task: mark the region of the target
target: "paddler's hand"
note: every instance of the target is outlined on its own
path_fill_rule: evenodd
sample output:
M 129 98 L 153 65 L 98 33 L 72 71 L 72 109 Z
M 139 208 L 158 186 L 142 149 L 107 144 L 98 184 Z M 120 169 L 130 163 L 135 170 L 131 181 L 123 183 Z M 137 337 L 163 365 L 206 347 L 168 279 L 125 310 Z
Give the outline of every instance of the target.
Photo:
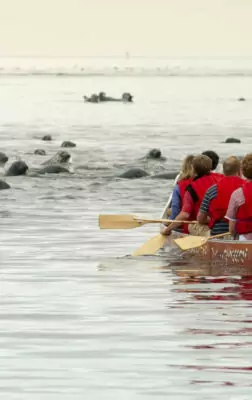
M 162 227 L 162 229 L 160 231 L 161 234 L 166 235 L 170 235 L 171 234 L 171 230 L 170 230 L 169 226 L 167 227 Z

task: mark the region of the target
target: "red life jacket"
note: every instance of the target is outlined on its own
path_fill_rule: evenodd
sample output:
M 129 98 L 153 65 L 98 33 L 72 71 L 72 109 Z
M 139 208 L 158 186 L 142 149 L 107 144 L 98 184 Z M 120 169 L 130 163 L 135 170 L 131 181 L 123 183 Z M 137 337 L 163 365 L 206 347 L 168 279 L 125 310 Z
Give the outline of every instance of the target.
M 238 176 L 223 176 L 221 180 L 217 184 L 217 197 L 210 202 L 209 214 L 211 219 L 210 218 L 209 227 L 212 228 L 217 221 L 223 220 L 228 221 L 224 219 L 228 206 L 230 198 L 233 192 L 244 184 L 244 180 Z
M 179 185 L 181 201 L 182 203 L 185 194 L 186 188 L 192 181 L 192 178 L 187 178 L 189 179 L 183 179 L 177 182 L 178 186 Z
M 183 179 L 178 182 L 177 183 L 179 187 L 180 191 L 181 203 L 182 204 L 186 189 L 187 186 L 192 182 L 192 178 L 187 178 L 189 179 Z M 184 224 L 180 227 L 182 227 L 183 233 L 189 233 L 188 228 L 188 224 Z
M 192 181 L 191 186 L 193 189 L 197 196 L 197 200 L 196 200 L 194 205 L 194 209 L 191 215 L 191 219 L 194 220 L 197 218 L 197 215 L 206 192 L 210 187 L 217 183 L 218 179 L 214 173 L 211 173 L 198 178 Z
M 216 180 L 219 181 L 224 177 L 224 175 L 220 173 L 214 172 L 209 173 L 214 176 L 215 176 Z
M 247 182 L 243 183 L 242 189 L 245 200 L 245 204 L 242 205 L 238 208 L 236 218 L 237 218 L 236 227 L 236 232 L 240 234 L 252 233 L 252 182 Z

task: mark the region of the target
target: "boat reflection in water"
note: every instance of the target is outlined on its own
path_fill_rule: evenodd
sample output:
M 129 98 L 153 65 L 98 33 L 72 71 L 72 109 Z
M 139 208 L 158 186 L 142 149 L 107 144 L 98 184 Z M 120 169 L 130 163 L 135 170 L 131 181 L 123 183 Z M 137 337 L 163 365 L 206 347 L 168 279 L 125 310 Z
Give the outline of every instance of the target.
M 174 302 L 166 304 L 168 310 L 168 315 L 175 313 L 182 328 L 178 334 L 178 338 L 184 338 L 180 350 L 185 349 L 189 352 L 184 358 L 183 362 L 169 363 L 169 367 L 183 375 L 182 371 L 192 378 L 188 381 L 192 385 L 200 386 L 201 390 L 208 392 L 217 388 L 229 386 L 233 388 L 223 390 L 232 390 L 234 398 L 241 399 L 250 397 L 239 397 L 239 391 L 246 393 L 251 390 L 252 385 L 250 375 L 252 370 L 251 355 L 252 342 L 251 338 L 252 330 L 252 302 L 252 267 L 236 266 L 229 267 L 221 265 L 199 264 L 195 259 L 189 261 L 188 256 L 183 260 L 173 262 L 172 271 L 169 272 L 170 266 L 163 270 L 170 278 L 172 273 L 172 289 Z
M 250 269 L 242 267 L 230 268 L 220 266 L 219 268 L 210 266 L 197 269 L 180 269 L 175 272 L 179 279 L 174 282 L 176 289 L 174 290 L 181 292 L 191 293 L 193 300 L 205 300 L 216 301 L 241 300 L 252 301 L 252 268 Z M 198 289 L 194 287 L 191 288 L 188 286 L 197 284 L 206 285 L 209 287 L 205 292 L 202 286 Z

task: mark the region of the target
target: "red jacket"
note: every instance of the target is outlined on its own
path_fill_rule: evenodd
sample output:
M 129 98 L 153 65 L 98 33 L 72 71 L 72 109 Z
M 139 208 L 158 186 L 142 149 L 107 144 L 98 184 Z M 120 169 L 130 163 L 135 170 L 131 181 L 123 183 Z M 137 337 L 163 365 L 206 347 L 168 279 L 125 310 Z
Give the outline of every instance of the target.
M 180 191 L 181 203 L 182 204 L 186 189 L 187 186 L 192 182 L 192 178 L 187 178 L 189 179 L 183 179 L 178 182 L 177 183 L 179 187 Z M 183 224 L 182 227 L 184 233 L 189 233 L 188 228 L 188 224 Z
M 198 178 L 194 178 L 194 179 L 190 185 L 193 190 L 196 195 L 196 199 L 192 197 L 194 200 L 194 209 L 190 217 L 193 220 L 197 219 L 196 218 L 205 194 L 208 189 L 215 184 L 216 184 L 219 178 L 213 173 L 209 173 L 211 174 L 208 174 Z
M 181 201 L 182 203 L 186 189 L 187 186 L 192 182 L 192 178 L 187 178 L 189 179 L 183 179 L 177 182 L 178 186 L 179 185 Z
M 209 227 L 212 228 L 217 221 L 224 220 L 225 215 L 227 210 L 230 198 L 233 192 L 244 184 L 244 180 L 238 176 L 223 176 L 221 180 L 217 184 L 217 197 L 210 202 L 209 214 L 211 219 L 210 218 Z
M 247 181 L 243 184 L 242 188 L 245 200 L 245 204 L 242 205 L 238 208 L 236 218 L 237 219 L 236 226 L 236 232 L 240 234 L 252 233 L 252 182 Z
M 219 181 L 224 177 L 224 175 L 220 173 L 215 172 L 211 172 L 211 175 L 215 176 L 216 180 Z

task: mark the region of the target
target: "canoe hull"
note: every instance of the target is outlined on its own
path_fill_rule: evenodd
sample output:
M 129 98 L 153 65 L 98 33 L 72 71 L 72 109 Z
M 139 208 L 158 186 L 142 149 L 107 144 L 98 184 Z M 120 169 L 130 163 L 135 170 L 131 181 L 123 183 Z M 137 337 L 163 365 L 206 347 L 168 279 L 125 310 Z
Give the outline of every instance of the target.
M 249 267 L 252 267 L 252 241 L 223 240 L 211 239 L 203 246 L 186 251 L 188 253 L 195 256 L 201 260 L 215 264 L 216 263 L 222 264 L 224 266 L 233 265 L 237 265 Z M 169 247 L 174 247 L 178 248 L 174 241 L 175 238 L 187 236 L 182 234 L 174 232 L 171 236 L 168 236 L 165 245 L 164 250 Z

